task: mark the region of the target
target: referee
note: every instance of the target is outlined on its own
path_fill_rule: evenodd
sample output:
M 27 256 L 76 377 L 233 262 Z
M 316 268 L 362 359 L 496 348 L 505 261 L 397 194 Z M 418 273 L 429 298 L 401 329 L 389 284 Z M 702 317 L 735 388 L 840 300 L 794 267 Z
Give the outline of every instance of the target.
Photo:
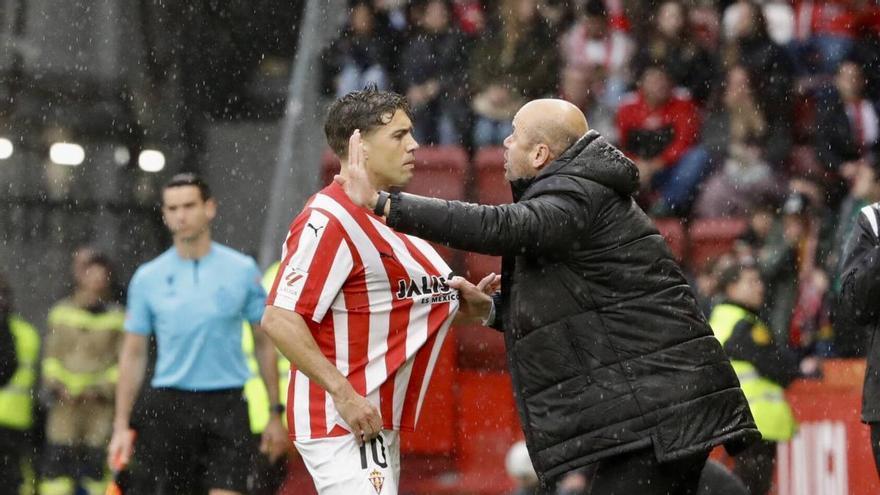
M 273 345 L 258 328 L 266 299 L 255 260 L 211 240 L 210 224 L 217 212 L 207 184 L 193 174 L 179 174 L 162 189 L 162 209 L 164 220 L 173 235 L 173 247 L 138 269 L 129 285 L 126 332 L 120 359 L 113 434 L 108 451 L 108 462 L 126 464 L 132 456 L 135 430 L 138 446 L 132 469 L 140 474 L 137 478 L 157 483 L 155 487 L 140 487 L 150 493 L 183 494 L 206 490 L 213 495 L 245 493 L 251 456 L 248 411 L 242 389 L 250 375 L 240 339 L 243 319 L 253 324 L 256 352 L 261 376 L 267 388 L 271 405 L 279 404 L 277 359 Z M 151 384 L 155 391 L 148 396 L 138 424 L 131 424 L 132 408 L 144 378 L 148 337 L 155 333 L 157 344 L 156 370 Z M 261 447 L 273 460 L 286 450 L 287 438 L 281 419 L 282 407 L 272 407 L 272 416 L 264 432 Z

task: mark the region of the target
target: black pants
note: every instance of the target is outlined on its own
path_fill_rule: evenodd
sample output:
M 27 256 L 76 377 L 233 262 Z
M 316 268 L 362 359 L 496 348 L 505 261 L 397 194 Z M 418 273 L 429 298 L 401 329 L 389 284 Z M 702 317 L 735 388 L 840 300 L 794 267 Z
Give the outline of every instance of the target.
M 144 424 L 132 424 L 138 433 L 132 465 L 134 488 L 130 491 L 135 495 L 188 495 L 204 493 L 213 488 L 230 490 L 244 493 L 248 491 L 248 477 L 252 456 L 251 452 L 253 445 L 251 440 L 247 404 L 240 389 L 204 392 L 189 392 L 170 389 L 153 389 L 139 420 Z
M 703 452 L 669 462 L 659 463 L 656 459 L 653 448 L 647 448 L 605 459 L 599 462 L 595 475 L 592 481 L 590 495 L 697 495 L 701 473 L 708 457 L 708 452 Z
M 768 493 L 772 485 L 777 446 L 776 442 L 762 440 L 753 444 L 747 449 L 739 454 L 735 458 L 734 474 L 738 476 L 748 488 L 751 495 L 764 495 Z
M 22 459 L 25 452 L 26 444 L 26 436 L 24 432 L 16 430 L 0 427 L 0 480 L 2 480 L 2 486 L 11 493 L 17 493 L 18 489 L 22 482 Z

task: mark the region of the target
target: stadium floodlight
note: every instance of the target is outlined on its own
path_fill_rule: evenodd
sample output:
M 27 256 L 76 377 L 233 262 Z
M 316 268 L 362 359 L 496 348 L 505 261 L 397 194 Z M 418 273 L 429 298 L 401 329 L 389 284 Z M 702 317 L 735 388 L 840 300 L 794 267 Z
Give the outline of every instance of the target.
M 129 164 L 130 158 L 130 152 L 128 148 L 124 146 L 117 146 L 114 150 L 114 159 L 115 163 L 119 166 L 125 166 Z
M 85 153 L 83 147 L 75 143 L 63 142 L 57 142 L 52 144 L 49 151 L 50 160 L 54 163 L 67 166 L 75 166 L 79 165 L 84 161 Z
M 161 151 L 150 149 L 144 149 L 139 155 L 138 160 L 138 164 L 141 169 L 146 172 L 158 172 L 164 169 L 165 163 L 165 156 Z
M 0 160 L 5 160 L 11 157 L 14 151 L 14 147 L 12 141 L 4 137 L 0 137 Z

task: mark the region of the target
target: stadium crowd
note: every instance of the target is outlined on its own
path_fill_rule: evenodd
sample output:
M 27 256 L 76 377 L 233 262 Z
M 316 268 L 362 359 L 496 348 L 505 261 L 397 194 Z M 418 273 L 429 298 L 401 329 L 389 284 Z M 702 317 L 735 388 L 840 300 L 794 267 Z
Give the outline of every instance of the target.
M 335 98 L 371 84 L 406 95 L 412 108 L 416 139 L 424 145 L 456 145 L 470 150 L 499 145 L 511 132 L 512 116 L 528 99 L 562 97 L 584 109 L 590 126 L 621 148 L 639 167 L 642 188 L 637 200 L 655 218 L 673 217 L 685 224 L 701 218 L 742 218 L 747 226 L 730 251 L 706 263 L 692 264 L 692 281 L 708 319 L 717 305 L 732 300 L 728 289 L 741 280 L 741 273 L 755 267 L 766 290 L 756 309 L 788 365 L 782 385 L 794 376 L 820 373 L 814 357 L 857 356 L 865 352 L 864 336 L 835 313 L 845 243 L 863 207 L 880 200 L 880 121 L 876 106 L 880 98 L 880 3 L 875 0 L 767 0 L 763 1 L 683 0 L 656 2 L 529 0 L 352 0 L 345 29 L 322 56 L 325 93 Z M 92 398 L 89 408 L 65 410 L 50 406 L 47 427 L 35 437 L 48 445 L 41 466 L 44 493 L 64 493 L 74 485 L 63 468 L 78 463 L 77 473 L 104 488 L 103 458 L 112 422 L 112 398 L 117 375 L 116 356 L 123 323 L 120 290 L 111 283 L 111 262 L 102 255 L 87 253 L 74 258 L 72 294 L 48 314 L 48 331 L 39 353 L 37 331 L 12 316 L 11 294 L 0 279 L 0 319 L 7 333 L 21 334 L 17 359 L 0 359 L 23 369 L 0 393 L 0 409 L 22 413 L 0 419 L 0 452 L 6 456 L 26 445 L 21 432 L 32 429 L 31 404 L 12 394 L 15 387 L 39 390 L 38 399 L 47 404 L 63 404 L 71 395 Z M 95 354 L 62 357 L 75 333 L 87 327 L 106 330 L 89 349 Z M 83 418 L 79 444 L 58 416 Z M 18 467 L 3 463 L 6 481 L 19 477 Z M 574 480 L 572 494 L 587 489 Z M 87 374 L 90 382 L 76 385 Z
M 653 217 L 700 218 L 746 218 L 749 226 L 730 254 L 702 266 L 694 280 L 709 310 L 720 272 L 731 260 L 752 257 L 759 265 L 768 289 L 766 315 L 777 339 L 805 355 L 848 355 L 860 352 L 861 338 L 847 334 L 835 349 L 832 313 L 844 243 L 862 207 L 880 199 L 879 166 L 875 157 L 880 131 L 876 103 L 880 97 L 880 5 L 873 0 L 779 1 L 672 0 L 663 2 L 498 0 L 489 5 L 473 0 L 430 0 L 414 3 L 359 0 L 352 2 L 346 29 L 323 55 L 325 92 L 338 97 L 369 83 L 405 94 L 413 107 L 416 137 L 421 144 L 462 145 L 471 150 L 500 144 L 510 132 L 512 115 L 526 101 L 540 97 L 562 97 L 585 111 L 590 125 L 628 154 L 638 164 L 642 186 L 638 201 Z

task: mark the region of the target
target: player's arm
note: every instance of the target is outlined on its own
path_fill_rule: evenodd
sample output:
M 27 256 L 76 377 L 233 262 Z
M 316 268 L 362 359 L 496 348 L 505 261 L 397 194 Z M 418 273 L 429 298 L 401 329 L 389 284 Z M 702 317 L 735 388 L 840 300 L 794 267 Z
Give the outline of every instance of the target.
M 133 438 L 129 424 L 134 403 L 142 385 L 145 376 L 147 357 L 147 336 L 126 331 L 119 358 L 119 378 L 116 386 L 115 403 L 115 411 L 112 436 L 108 451 L 108 465 L 114 468 L 117 464 L 126 465 L 131 456 L 133 447 Z
M 262 327 L 275 345 L 290 362 L 313 382 L 329 393 L 342 418 L 351 428 L 359 445 L 376 437 L 383 427 L 378 409 L 365 398 L 357 393 L 346 378 L 322 353 L 316 343 L 304 319 L 296 312 L 273 306 L 267 306 L 262 321 Z

